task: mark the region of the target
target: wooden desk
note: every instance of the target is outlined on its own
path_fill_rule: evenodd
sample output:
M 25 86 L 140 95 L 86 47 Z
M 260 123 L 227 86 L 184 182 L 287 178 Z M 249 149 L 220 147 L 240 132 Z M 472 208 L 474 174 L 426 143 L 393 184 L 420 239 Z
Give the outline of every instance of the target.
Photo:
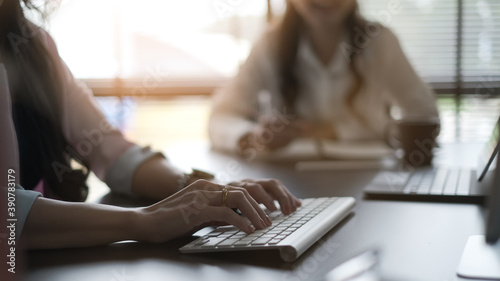
M 27 253 L 27 266 L 24 279 L 32 281 L 49 280 L 53 281 L 80 280 L 126 281 L 147 280 L 233 280 L 272 281 L 321 280 L 328 271 L 347 259 L 369 249 L 379 249 L 381 253 L 380 269 L 385 280 L 461 280 L 454 274 L 467 239 L 471 235 L 484 233 L 480 206 L 467 204 L 371 201 L 363 199 L 362 190 L 377 171 L 322 171 L 296 172 L 292 164 L 285 164 L 250 162 L 212 151 L 204 144 L 185 144 L 179 147 L 167 150 L 170 160 L 182 166 L 190 165 L 215 172 L 220 178 L 237 179 L 252 177 L 273 177 L 281 179 L 293 193 L 300 197 L 339 196 L 353 196 L 358 201 L 353 214 L 332 230 L 297 260 L 292 263 L 283 262 L 276 251 L 237 252 L 210 254 L 179 254 L 178 248 L 193 238 L 184 238 L 161 244 L 151 244 L 131 242 L 84 249 L 75 249 L 31 251 Z M 478 144 L 468 145 L 447 145 L 440 149 L 436 162 L 470 166 L 479 148 Z M 102 201 L 126 205 L 137 204 L 126 199 L 108 195 Z

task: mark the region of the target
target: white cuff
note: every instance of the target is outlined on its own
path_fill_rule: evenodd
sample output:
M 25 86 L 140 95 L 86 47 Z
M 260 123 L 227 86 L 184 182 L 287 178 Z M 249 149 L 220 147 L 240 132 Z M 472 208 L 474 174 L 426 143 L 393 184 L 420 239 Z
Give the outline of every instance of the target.
M 242 137 L 246 134 L 251 132 L 259 126 L 257 123 L 244 119 L 240 117 L 227 115 L 213 115 L 210 121 L 210 128 L 209 133 L 211 141 L 212 147 L 219 150 L 230 152 L 239 152 L 239 142 Z
M 136 145 L 127 150 L 127 151 L 111 165 L 106 175 L 105 181 L 112 191 L 121 194 L 133 196 L 132 189 L 132 178 L 136 170 L 142 163 L 151 158 L 158 155 L 164 157 L 162 153 L 151 151 L 150 147 L 141 147 Z
M 15 229 L 16 241 L 20 238 L 24 225 L 31 210 L 32 206 L 34 202 L 38 197 L 43 195 L 41 193 L 29 190 L 25 190 L 21 186 L 17 185 L 15 190 L 15 194 L 13 198 L 15 198 L 15 213 L 12 213 L 13 217 L 10 216 L 11 213 L 9 209 L 8 219 L 16 219 L 15 224 Z M 9 197 L 4 198 L 12 198 L 12 194 L 5 194 Z M 8 220 L 7 222 L 8 226 L 10 224 Z M 4 190 L 7 192 L 7 189 Z

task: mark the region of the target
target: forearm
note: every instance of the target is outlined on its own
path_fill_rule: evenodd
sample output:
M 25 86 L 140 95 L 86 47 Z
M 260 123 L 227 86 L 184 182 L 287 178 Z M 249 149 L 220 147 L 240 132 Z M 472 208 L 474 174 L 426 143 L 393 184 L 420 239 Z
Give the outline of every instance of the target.
M 175 167 L 164 158 L 162 157 L 154 157 L 141 164 L 135 172 L 132 179 L 132 192 L 140 197 L 161 200 L 173 194 L 179 190 L 179 185 L 178 187 L 179 180 L 183 174 L 180 170 Z
M 4 65 L 0 62 L 0 132 L 3 134 L 0 138 L 0 155 L 2 156 L 0 160 L 0 167 L 1 171 L 6 171 L 9 169 L 14 169 L 16 173 L 20 173 L 18 156 L 17 139 L 12 117 L 10 94 L 8 83 L 7 74 Z M 20 178 L 19 174 L 17 174 L 16 179 Z
M 48 199 L 40 197 L 36 199 L 32 207 L 25 224 L 21 238 L 30 249 L 80 247 L 100 245 L 123 240 L 136 240 L 139 235 L 137 226 L 139 222 L 137 209 L 130 209 L 106 205 L 83 203 L 72 203 Z

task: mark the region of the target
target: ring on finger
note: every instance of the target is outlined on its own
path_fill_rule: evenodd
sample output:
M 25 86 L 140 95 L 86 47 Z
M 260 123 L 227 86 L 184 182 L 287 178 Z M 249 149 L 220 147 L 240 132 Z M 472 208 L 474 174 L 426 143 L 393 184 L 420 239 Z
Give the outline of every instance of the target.
M 227 186 L 224 186 L 222 189 L 222 201 L 221 206 L 225 206 L 226 204 L 227 199 L 228 195 L 228 192 L 229 190 Z

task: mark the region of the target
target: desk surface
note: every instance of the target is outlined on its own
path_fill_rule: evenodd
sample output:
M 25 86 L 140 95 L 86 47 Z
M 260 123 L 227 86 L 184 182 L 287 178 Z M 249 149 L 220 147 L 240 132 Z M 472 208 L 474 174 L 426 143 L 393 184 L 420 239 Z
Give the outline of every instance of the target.
M 382 276 L 389 280 L 461 280 L 454 274 L 468 236 L 484 233 L 481 208 L 471 204 L 409 202 L 364 200 L 362 190 L 377 171 L 317 171 L 297 172 L 292 164 L 248 161 L 212 151 L 205 144 L 184 144 L 179 147 L 166 149 L 171 161 L 181 166 L 190 165 L 215 172 L 219 178 L 230 179 L 274 177 L 282 180 L 289 189 L 299 197 L 342 196 L 356 197 L 357 204 L 352 214 L 328 233 L 293 263 L 283 262 L 276 251 L 235 252 L 211 254 L 179 254 L 178 248 L 192 239 L 188 237 L 161 244 L 126 242 L 84 249 L 45 250 L 29 251 L 26 256 L 27 261 L 24 280 L 76 281 L 81 280 L 125 281 L 146 280 L 257 280 L 261 281 L 268 280 L 321 280 L 327 272 L 347 259 L 369 249 L 379 249 L 381 254 L 380 267 Z M 436 163 L 443 164 L 471 166 L 471 159 L 475 160 L 479 148 L 477 144 L 464 145 L 446 145 L 438 150 Z M 107 195 L 103 198 L 104 202 L 128 205 L 127 199 Z

